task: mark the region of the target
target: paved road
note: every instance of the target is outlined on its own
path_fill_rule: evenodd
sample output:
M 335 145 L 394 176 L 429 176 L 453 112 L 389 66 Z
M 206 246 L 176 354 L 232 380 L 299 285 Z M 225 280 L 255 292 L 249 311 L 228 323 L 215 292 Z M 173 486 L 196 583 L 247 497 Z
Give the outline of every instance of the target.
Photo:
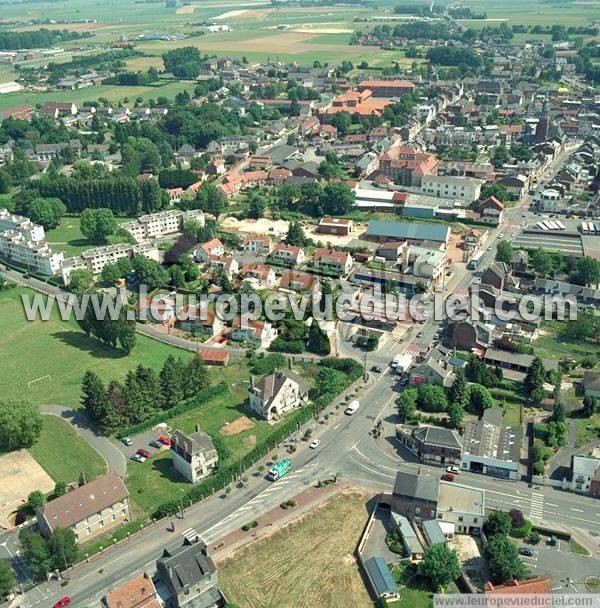
M 109 469 L 121 476 L 124 476 L 126 472 L 126 461 L 121 451 L 107 438 L 97 434 L 85 412 L 83 411 L 58 405 L 42 405 L 40 409 L 42 413 L 55 415 L 60 417 L 70 423 L 79 434 L 83 437 L 98 451 L 105 461 Z

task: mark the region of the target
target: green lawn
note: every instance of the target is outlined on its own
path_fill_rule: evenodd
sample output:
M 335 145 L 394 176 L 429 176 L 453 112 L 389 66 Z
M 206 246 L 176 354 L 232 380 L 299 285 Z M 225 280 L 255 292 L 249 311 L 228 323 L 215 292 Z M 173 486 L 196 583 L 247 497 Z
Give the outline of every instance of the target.
M 570 552 L 574 554 L 583 556 L 590 557 L 591 553 L 583 546 L 575 540 L 571 538 L 570 543 Z
M 577 357 L 584 357 L 589 354 L 598 354 L 598 345 L 583 341 L 572 342 L 566 339 L 560 334 L 564 322 L 556 321 L 544 321 L 541 326 L 541 330 L 544 334 L 534 341 L 533 345 L 538 355 L 545 358 L 558 359 Z
M 588 418 L 578 417 L 572 416 L 572 420 L 577 428 L 578 433 L 576 443 L 576 447 L 580 447 L 596 440 L 600 437 L 600 414 L 596 414 Z
M 503 424 L 507 426 L 521 426 L 520 413 L 520 405 L 515 403 L 505 403 L 504 407 L 503 416 Z
M 74 321 L 62 321 L 55 310 L 49 321 L 26 321 L 21 302 L 21 294 L 34 295 L 34 291 L 23 287 L 15 287 L 0 292 L 0 394 L 5 398 L 24 398 L 36 403 L 62 404 L 73 407 L 79 406 L 81 380 L 86 370 L 93 369 L 105 382 L 114 379 L 123 379 L 127 371 L 140 364 L 159 370 L 169 354 L 189 358 L 191 353 L 139 335 L 133 352 L 128 356 L 85 335 Z
M 414 574 L 414 566 L 405 562 L 396 565 L 392 567 L 392 575 L 398 584 L 400 591 L 400 599 L 386 604 L 390 608 L 431 608 L 433 595 L 431 591 L 427 580 Z
M 106 464 L 100 454 L 64 420 L 54 415 L 42 415 L 43 423 L 42 432 L 38 441 L 29 451 L 36 460 L 54 481 L 62 481 L 66 483 L 77 482 L 83 472 L 88 482 L 107 472 Z

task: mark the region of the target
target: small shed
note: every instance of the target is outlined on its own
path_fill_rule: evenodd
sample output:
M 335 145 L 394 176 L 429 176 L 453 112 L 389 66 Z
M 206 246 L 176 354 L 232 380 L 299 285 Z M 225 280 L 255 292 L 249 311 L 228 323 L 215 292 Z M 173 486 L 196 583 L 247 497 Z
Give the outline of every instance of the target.
M 399 598 L 398 587 L 384 559 L 378 556 L 375 556 L 368 559 L 365 563 L 365 568 L 369 579 L 375 593 L 378 598 L 395 599 Z

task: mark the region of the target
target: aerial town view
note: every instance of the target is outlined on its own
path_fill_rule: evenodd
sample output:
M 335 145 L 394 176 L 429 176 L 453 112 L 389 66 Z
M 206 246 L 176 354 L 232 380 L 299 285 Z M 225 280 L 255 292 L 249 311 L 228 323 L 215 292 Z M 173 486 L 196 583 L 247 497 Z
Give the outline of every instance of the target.
M 600 0 L 0 0 L 0 608 L 600 608 Z

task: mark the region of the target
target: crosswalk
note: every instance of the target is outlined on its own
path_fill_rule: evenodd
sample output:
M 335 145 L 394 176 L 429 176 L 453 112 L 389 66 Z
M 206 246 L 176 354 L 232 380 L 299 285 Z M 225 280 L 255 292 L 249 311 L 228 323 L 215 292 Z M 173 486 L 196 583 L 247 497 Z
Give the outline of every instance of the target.
M 181 532 L 181 534 L 188 543 L 192 543 L 197 542 L 202 539 L 199 533 L 193 528 L 189 528 Z
M 541 520 L 543 518 L 544 506 L 544 498 L 543 494 L 539 493 L 533 492 L 531 496 L 530 511 L 530 515 L 531 519 Z

